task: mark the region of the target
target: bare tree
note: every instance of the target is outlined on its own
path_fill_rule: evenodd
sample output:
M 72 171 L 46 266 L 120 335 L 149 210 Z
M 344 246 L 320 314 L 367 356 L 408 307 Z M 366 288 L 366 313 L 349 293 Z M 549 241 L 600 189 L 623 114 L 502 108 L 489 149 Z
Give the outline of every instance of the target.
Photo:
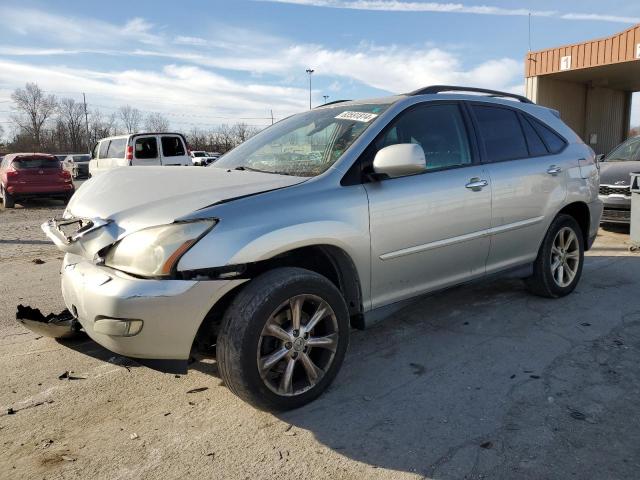
M 34 147 L 42 147 L 42 140 L 41 136 L 45 123 L 55 112 L 57 108 L 57 102 L 54 95 L 47 95 L 34 83 L 27 83 L 24 88 L 19 88 L 14 91 L 11 96 L 17 114 L 11 116 L 12 121 L 25 133 L 32 137 Z
M 4 135 L 5 131 L 3 126 L 1 124 L 0 127 L 0 144 L 3 144 Z
M 78 152 L 86 148 L 84 125 L 85 121 L 84 114 L 84 107 L 82 103 L 77 102 L 71 98 L 62 98 L 59 103 L 59 115 L 68 136 L 67 140 L 68 146 L 74 152 Z
M 91 112 L 89 120 L 89 126 L 92 145 L 100 139 L 114 135 L 117 133 L 117 123 L 116 114 L 114 113 L 107 117 L 102 114 L 99 109 L 96 109 Z
M 259 131 L 254 127 L 250 126 L 243 122 L 241 122 L 236 124 L 231 127 L 233 134 L 235 138 L 235 143 L 238 144 L 242 143 L 257 133 Z
M 162 114 L 155 112 L 150 114 L 146 117 L 145 124 L 145 129 L 149 132 L 166 132 L 170 130 L 169 122 Z
M 138 131 L 142 120 L 142 113 L 136 108 L 131 107 L 130 105 L 124 105 L 118 110 L 119 116 L 122 122 L 127 133 L 134 133 Z

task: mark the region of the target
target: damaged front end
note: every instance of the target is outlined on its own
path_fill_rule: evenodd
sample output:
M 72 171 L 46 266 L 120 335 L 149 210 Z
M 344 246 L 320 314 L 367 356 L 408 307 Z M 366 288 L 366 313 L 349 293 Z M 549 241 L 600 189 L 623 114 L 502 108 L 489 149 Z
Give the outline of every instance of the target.
M 53 218 L 41 225 L 42 230 L 47 236 L 61 251 L 91 258 L 101 249 L 115 242 L 120 232 L 113 232 L 107 228 L 102 228 L 111 225 L 115 225 L 112 220 L 97 218 L 70 217 Z

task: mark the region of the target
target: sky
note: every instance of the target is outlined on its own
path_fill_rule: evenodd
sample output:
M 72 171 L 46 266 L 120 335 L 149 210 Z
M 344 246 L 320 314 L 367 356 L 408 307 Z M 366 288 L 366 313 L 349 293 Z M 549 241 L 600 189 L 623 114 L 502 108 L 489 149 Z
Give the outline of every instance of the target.
M 72 1 L 2 0 L 0 7 L 0 124 L 10 134 L 11 91 L 33 81 L 48 93 L 81 100 L 84 91 L 89 108 L 109 114 L 128 103 L 146 113 L 159 112 L 169 120 L 173 129 L 185 131 L 241 121 L 259 127 L 309 107 L 309 76 L 304 70 L 312 68 L 312 105 L 334 100 L 364 98 L 405 92 L 432 84 L 455 84 L 486 87 L 522 93 L 524 86 L 524 58 L 529 46 L 534 50 L 610 35 L 640 22 L 640 3 L 636 0 L 525 1 L 465 0 L 461 3 L 391 0 L 245 0 L 224 1 L 184 0 L 177 2 L 151 1 Z M 640 125 L 640 105 L 636 94 L 631 124 Z M 529 39 L 529 12 L 531 16 L 531 35 Z

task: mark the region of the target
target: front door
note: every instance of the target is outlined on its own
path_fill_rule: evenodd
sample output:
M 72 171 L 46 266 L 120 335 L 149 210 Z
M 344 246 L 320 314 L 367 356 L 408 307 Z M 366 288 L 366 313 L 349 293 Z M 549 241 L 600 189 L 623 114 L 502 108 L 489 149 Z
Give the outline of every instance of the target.
M 483 274 L 489 249 L 488 231 L 491 217 L 491 187 L 485 168 L 474 161 L 466 122 L 460 106 L 455 103 L 432 103 L 415 106 L 402 113 L 381 135 L 373 146 L 375 150 L 397 143 L 417 143 L 425 152 L 427 171 L 417 175 L 380 180 L 365 184 L 369 200 L 372 265 L 372 308 L 378 307 L 449 285 L 455 284 Z

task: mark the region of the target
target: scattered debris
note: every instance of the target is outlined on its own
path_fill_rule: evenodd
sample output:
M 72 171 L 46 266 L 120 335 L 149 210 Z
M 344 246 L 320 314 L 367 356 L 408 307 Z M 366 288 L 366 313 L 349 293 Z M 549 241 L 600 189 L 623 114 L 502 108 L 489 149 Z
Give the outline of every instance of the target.
M 535 379 L 539 379 L 542 378 L 538 375 L 530 375 L 530 378 Z
M 165 417 L 171 415 L 171 412 L 168 412 L 164 413 L 164 415 Z
M 470 322 L 467 321 L 463 322 L 463 325 L 469 325 L 469 323 Z
M 510 379 L 512 379 L 516 378 L 516 374 L 512 374 L 510 377 Z
M 208 387 L 198 387 L 200 388 L 195 388 L 187 391 L 186 393 L 189 394 L 193 393 L 197 393 L 208 390 Z
M 423 375 L 426 369 L 425 366 L 417 363 L 410 363 L 409 365 L 411 366 L 413 370 L 413 374 L 419 376 Z
M 61 456 L 62 460 L 72 462 L 76 461 L 76 458 L 67 455 L 63 455 Z
M 570 412 L 570 416 L 575 419 L 578 420 L 582 421 L 586 420 L 586 415 L 583 413 L 577 410 L 571 410 Z
M 493 443 L 491 441 L 488 441 L 481 443 L 479 446 L 484 449 L 490 449 L 493 447 Z
M 81 377 L 72 375 L 73 371 L 66 371 L 61 374 L 58 377 L 59 380 L 67 379 L 70 380 L 82 380 L 88 378 L 86 377 Z
M 33 259 L 32 262 L 33 263 L 37 265 L 40 265 L 46 263 L 46 262 L 39 258 L 35 258 L 37 259 Z
M 135 439 L 139 438 L 138 434 L 134 432 L 130 435 L 130 439 L 134 440 Z
M 624 345 L 624 342 L 620 339 L 614 339 L 613 342 L 615 344 L 618 346 L 620 346 Z
M 120 366 L 124 368 L 128 371 L 130 372 L 131 370 L 129 365 L 127 365 L 128 361 L 129 360 L 124 357 L 116 356 L 108 358 L 108 362 L 118 366 Z
M 584 322 L 579 325 L 586 327 L 588 327 L 592 325 L 588 322 Z
M 39 309 L 19 304 L 17 307 L 16 318 L 22 325 L 37 334 L 49 337 L 58 338 L 71 338 L 79 335 L 82 327 L 67 308 L 58 314 L 50 313 L 45 316 Z
M 10 415 L 12 415 L 16 413 L 12 407 L 9 407 L 7 410 L 7 414 Z
M 210 452 L 212 453 L 207 453 L 206 456 L 211 457 L 213 458 L 211 459 L 215 459 L 215 452 Z
M 284 434 L 285 435 L 290 436 L 294 436 L 296 435 L 296 431 L 292 430 L 293 425 L 289 424 L 287 428 L 285 429 Z

